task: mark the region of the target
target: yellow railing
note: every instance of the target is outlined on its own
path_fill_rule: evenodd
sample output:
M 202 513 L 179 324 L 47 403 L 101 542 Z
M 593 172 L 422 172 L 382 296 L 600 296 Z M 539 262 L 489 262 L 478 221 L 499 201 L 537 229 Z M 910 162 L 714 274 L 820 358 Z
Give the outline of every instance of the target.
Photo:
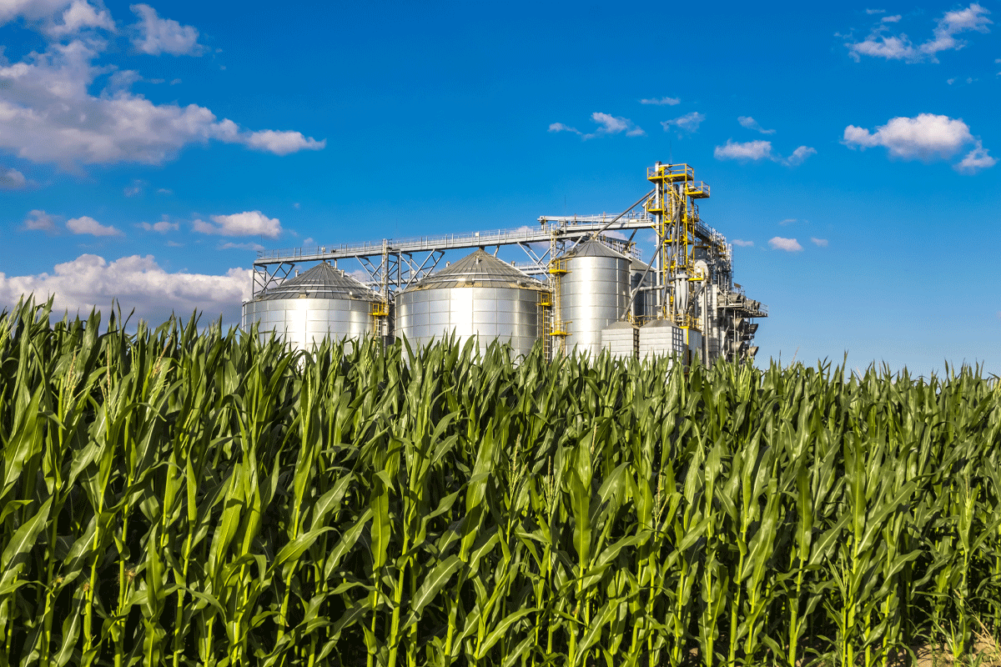
M 654 182 L 660 181 L 665 182 L 685 182 L 694 180 L 694 169 L 687 164 L 669 164 L 647 168 L 647 177 L 649 181 Z
M 703 181 L 693 182 L 686 182 L 685 187 L 685 194 L 693 199 L 710 198 L 710 187 Z

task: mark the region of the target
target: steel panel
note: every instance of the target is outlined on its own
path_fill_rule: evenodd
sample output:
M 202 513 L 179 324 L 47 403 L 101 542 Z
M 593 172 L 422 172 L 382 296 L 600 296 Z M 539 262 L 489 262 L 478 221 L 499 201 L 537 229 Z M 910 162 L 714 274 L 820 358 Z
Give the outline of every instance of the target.
M 561 279 L 562 303 L 562 319 L 572 321 L 568 326 L 567 346 L 574 346 L 593 355 L 599 354 L 601 346 L 601 331 L 617 320 L 628 303 L 629 277 L 629 261 L 625 258 L 597 257 L 570 257 L 568 264 L 569 273 Z
M 441 333 L 447 333 L 454 332 L 459 339 L 463 341 L 469 337 L 476 335 L 477 331 L 471 322 L 463 322 L 461 323 L 455 323 L 448 328 L 444 329 Z
M 368 302 L 345 299 L 294 298 L 290 299 L 277 299 L 261 302 L 245 304 L 245 329 L 258 322 L 261 339 L 268 340 L 273 333 L 296 349 L 309 349 L 315 342 L 329 337 L 335 340 L 360 338 L 373 332 Z
M 423 345 L 454 333 L 459 344 L 464 344 L 471 336 L 478 336 L 478 346 L 484 351 L 494 339 L 509 340 L 516 354 L 527 354 L 538 336 L 538 291 L 525 289 L 477 287 L 449 287 L 400 293 L 397 297 L 397 334 L 405 337 L 412 342 L 418 339 Z M 422 308 L 411 297 L 422 292 L 426 294 L 427 308 Z

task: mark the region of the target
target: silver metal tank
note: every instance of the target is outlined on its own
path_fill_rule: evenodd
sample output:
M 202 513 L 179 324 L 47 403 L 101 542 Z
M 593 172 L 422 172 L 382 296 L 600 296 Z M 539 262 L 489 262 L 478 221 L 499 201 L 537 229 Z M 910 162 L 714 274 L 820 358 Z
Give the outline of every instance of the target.
M 661 319 L 649 322 L 639 329 L 638 342 L 638 355 L 641 359 L 660 356 L 677 357 L 687 368 L 696 357 L 704 362 L 703 343 L 703 334 L 698 329 L 687 327 L 680 327 L 673 324 L 668 320 Z
M 656 293 L 651 290 L 638 290 L 633 300 L 631 311 L 634 321 L 640 324 L 656 317 Z M 652 287 L 655 283 L 656 274 L 652 268 L 648 269 L 648 265 L 640 260 L 632 259 L 630 265 L 630 290 L 636 290 L 641 287 Z
M 381 301 L 380 296 L 353 277 L 324 262 L 260 294 L 254 299 L 243 304 L 243 328 L 248 331 L 254 323 L 258 323 L 260 340 L 265 341 L 274 333 L 298 349 L 308 349 L 328 336 L 332 339 L 358 339 L 367 335 L 376 335 L 374 319 L 372 315 L 372 303 Z
M 396 295 L 396 337 L 405 336 L 412 346 L 424 346 L 453 332 L 461 343 L 477 335 L 481 352 L 494 340 L 510 343 L 515 355 L 528 355 L 540 335 L 539 304 L 541 292 L 548 290 L 545 285 L 480 249 L 470 255 L 425 278 Z
M 601 332 L 623 316 L 629 302 L 630 272 L 630 259 L 594 239 L 589 239 L 576 247 L 572 252 L 565 256 L 567 273 L 561 276 L 561 312 L 565 327 L 569 334 L 566 338 L 566 347 L 568 351 L 575 347 L 581 352 L 588 352 L 595 357 L 601 350 Z

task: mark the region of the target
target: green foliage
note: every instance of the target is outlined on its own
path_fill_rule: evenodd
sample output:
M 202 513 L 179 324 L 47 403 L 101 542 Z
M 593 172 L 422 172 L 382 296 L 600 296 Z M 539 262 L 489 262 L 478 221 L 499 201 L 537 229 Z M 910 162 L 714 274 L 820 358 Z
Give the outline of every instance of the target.
M 404 345 L 325 343 L 309 353 L 291 353 L 278 342 L 179 320 L 127 334 L 119 312 L 101 331 L 100 316 L 50 323 L 49 307 L 27 303 L 0 317 L 0 665 L 406 665 L 713 665 L 888 664 L 930 636 L 960 658 L 969 653 L 979 620 L 1001 633 L 1001 386 L 969 367 L 929 380 L 872 368 L 860 376 L 826 364 L 766 369 L 722 363 L 684 373 L 666 358 L 640 362 L 570 357 L 547 363 L 538 349 L 516 364 L 502 345 L 485 352 L 449 341 L 417 352 Z

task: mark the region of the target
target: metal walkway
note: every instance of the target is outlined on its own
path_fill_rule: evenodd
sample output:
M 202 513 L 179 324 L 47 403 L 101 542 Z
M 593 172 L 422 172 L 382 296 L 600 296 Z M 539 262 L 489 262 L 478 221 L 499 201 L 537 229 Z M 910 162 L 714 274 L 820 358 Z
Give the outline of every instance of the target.
M 368 275 L 371 287 L 401 289 L 435 270 L 445 251 L 495 246 L 518 246 L 525 252 L 528 261 L 512 264 L 529 275 L 547 274 L 554 237 L 558 246 L 555 250 L 559 253 L 565 252 L 568 244 L 573 244 L 593 233 L 603 231 L 603 241 L 625 254 L 639 258 L 632 243 L 608 233 L 655 229 L 655 218 L 644 212 L 621 217 L 610 225 L 615 216 L 607 215 L 583 216 L 541 216 L 536 227 L 525 226 L 514 229 L 392 239 L 370 242 L 260 251 L 254 263 L 254 296 L 287 279 L 297 264 L 320 261 L 357 260 Z M 725 236 L 698 220 L 695 234 L 706 243 L 726 246 Z M 546 250 L 539 252 L 531 246 L 545 244 Z

